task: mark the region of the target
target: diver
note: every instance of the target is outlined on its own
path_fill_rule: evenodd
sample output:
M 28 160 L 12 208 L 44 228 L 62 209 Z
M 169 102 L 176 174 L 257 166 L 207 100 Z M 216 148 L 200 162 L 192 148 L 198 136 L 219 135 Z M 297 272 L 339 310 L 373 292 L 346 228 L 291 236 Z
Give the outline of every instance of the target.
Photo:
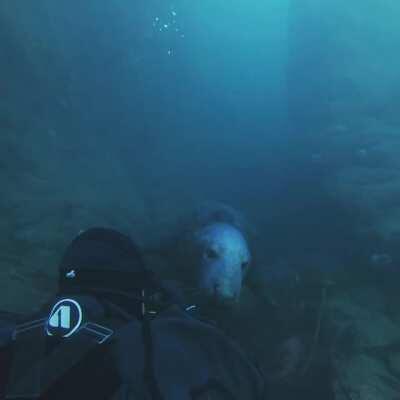
M 259 371 L 248 359 L 239 346 L 215 327 L 193 317 L 181 298 L 164 284 L 145 266 L 138 248 L 129 237 L 111 229 L 93 228 L 78 235 L 67 248 L 60 262 L 58 291 L 55 298 L 38 313 L 25 320 L 14 322 L 7 318 L 0 322 L 0 399 L 79 399 L 196 400 L 211 399 L 216 400 L 265 399 L 264 379 Z

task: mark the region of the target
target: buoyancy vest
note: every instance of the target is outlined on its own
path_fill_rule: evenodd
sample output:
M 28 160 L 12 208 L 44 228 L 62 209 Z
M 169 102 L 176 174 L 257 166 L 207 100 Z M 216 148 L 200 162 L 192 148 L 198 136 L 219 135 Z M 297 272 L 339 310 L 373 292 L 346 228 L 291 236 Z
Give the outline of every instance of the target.
M 186 400 L 218 400 L 263 399 L 263 381 L 257 370 L 249 363 L 244 354 L 234 343 L 215 327 L 197 320 L 178 307 L 171 306 L 155 311 L 143 304 L 143 318 L 138 319 L 111 303 L 106 304 L 91 296 L 74 295 L 57 298 L 34 318 L 16 326 L 13 360 L 5 399 L 34 400 L 95 399 Z M 128 397 L 127 393 L 134 393 L 133 397 Z

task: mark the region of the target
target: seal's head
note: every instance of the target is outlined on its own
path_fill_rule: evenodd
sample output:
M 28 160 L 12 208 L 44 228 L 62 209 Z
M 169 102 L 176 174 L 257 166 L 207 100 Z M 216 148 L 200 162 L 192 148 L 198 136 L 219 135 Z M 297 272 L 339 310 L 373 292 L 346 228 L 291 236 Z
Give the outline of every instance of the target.
M 194 233 L 194 242 L 196 250 L 195 260 L 196 268 L 196 285 L 209 297 L 218 302 L 227 302 L 238 301 L 241 291 L 243 281 L 248 271 L 250 265 L 251 257 L 247 242 L 242 232 L 237 228 L 230 224 L 217 222 L 202 227 Z

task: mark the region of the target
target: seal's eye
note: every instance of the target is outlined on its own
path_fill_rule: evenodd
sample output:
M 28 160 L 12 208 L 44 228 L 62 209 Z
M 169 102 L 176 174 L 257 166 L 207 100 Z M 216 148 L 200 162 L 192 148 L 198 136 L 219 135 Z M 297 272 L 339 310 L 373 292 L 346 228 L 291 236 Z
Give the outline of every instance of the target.
M 242 263 L 241 266 L 242 271 L 244 271 L 248 268 L 249 264 L 249 263 L 250 262 L 246 261 Z
M 205 257 L 208 259 L 214 259 L 218 258 L 218 253 L 213 249 L 209 248 L 205 250 Z

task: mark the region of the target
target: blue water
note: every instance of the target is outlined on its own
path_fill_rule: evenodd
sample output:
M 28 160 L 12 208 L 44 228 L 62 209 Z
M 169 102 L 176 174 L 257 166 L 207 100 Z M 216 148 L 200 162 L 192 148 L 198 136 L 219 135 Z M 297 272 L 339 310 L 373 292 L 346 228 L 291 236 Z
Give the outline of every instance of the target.
M 395 48 L 398 36 L 393 28 L 397 5 L 370 5 L 362 10 L 355 5 L 340 2 L 325 9 L 310 0 L 301 6 L 294 1 L 237 2 L 207 1 L 195 3 L 189 1 L 132 3 L 127 1 L 100 3 L 91 0 L 73 8 L 70 3 L 44 1 L 34 6 L 17 1 L 1 4 L 2 95 L 0 106 L 3 152 L 2 170 L 3 186 L 2 206 L 7 217 L 3 229 L 15 247 L 22 239 L 31 257 L 38 257 L 37 244 L 46 241 L 46 248 L 60 248 L 74 233 L 95 223 L 121 226 L 144 246 L 169 232 L 175 221 L 204 201 L 222 201 L 240 210 L 254 226 L 262 264 L 270 264 L 283 256 L 292 262 L 298 257 L 317 252 L 321 260 L 336 257 L 341 263 L 362 262 L 377 253 L 391 252 L 390 257 L 397 263 L 397 164 L 395 155 L 398 121 L 396 107 L 399 103 Z M 51 266 L 37 267 L 45 274 Z M 38 258 L 37 264 L 45 265 L 47 259 Z M 386 16 L 385 27 L 379 21 Z
M 295 1 L 245 2 L 237 0 L 228 5 L 221 1 L 187 2 L 147 2 L 143 5 L 125 1 L 100 4 L 91 0 L 74 8 L 67 2 L 42 1 L 39 6 L 8 2 L 1 5 L 2 95 L 0 107 L 5 152 L 2 171 L 4 178 L 4 208 L 15 210 L 6 227 L 14 238 L 30 241 L 39 236 L 58 248 L 77 231 L 96 222 L 124 227 L 143 245 L 157 239 L 158 233 L 166 234 L 177 219 L 204 201 L 221 201 L 235 207 L 245 214 L 256 230 L 263 264 L 271 264 L 275 259 L 297 257 L 299 253 L 317 253 L 349 262 L 349 252 L 366 259 L 379 250 L 369 249 L 371 236 L 376 236 L 375 247 L 384 252 L 393 248 L 396 232 L 380 214 L 386 203 L 379 195 L 369 203 L 353 199 L 365 196 L 357 183 L 359 179 L 389 180 L 388 197 L 396 196 L 397 176 L 380 178 L 382 168 L 396 170 L 396 164 L 387 166 L 393 148 L 387 141 L 395 138 L 396 122 L 395 106 L 399 99 L 395 72 L 398 59 L 390 52 L 396 42 L 396 33 L 380 25 L 378 17 L 398 11 L 396 6 L 379 7 L 372 4 L 361 13 L 357 7 L 339 3 L 323 9 L 312 1 L 299 6 Z M 357 173 L 352 182 L 342 182 L 340 176 Z M 31 226 L 32 214 L 45 215 L 47 223 L 41 218 Z M 375 187 L 372 181 L 371 191 L 384 191 L 387 187 Z M 381 139 L 387 129 L 387 140 Z
M 114 226 L 132 235 L 142 248 L 149 248 L 174 235 L 182 220 L 202 203 L 216 200 L 241 211 L 252 228 L 251 245 L 254 255 L 254 276 L 268 289 L 309 279 L 309 269 L 314 280 L 328 279 L 347 287 L 364 284 L 388 287 L 399 279 L 400 197 L 399 126 L 400 85 L 398 77 L 400 59 L 398 55 L 400 6 L 395 1 L 337 1 L 322 5 L 316 0 L 245 0 L 108 1 L 88 0 L 74 4 L 65 0 L 32 2 L 13 0 L 0 3 L 0 178 L 3 185 L 0 200 L 0 297 L 4 309 L 27 313 L 45 301 L 53 291 L 60 252 L 79 230 L 95 225 Z M 26 292 L 24 297 L 12 295 L 8 288 Z

